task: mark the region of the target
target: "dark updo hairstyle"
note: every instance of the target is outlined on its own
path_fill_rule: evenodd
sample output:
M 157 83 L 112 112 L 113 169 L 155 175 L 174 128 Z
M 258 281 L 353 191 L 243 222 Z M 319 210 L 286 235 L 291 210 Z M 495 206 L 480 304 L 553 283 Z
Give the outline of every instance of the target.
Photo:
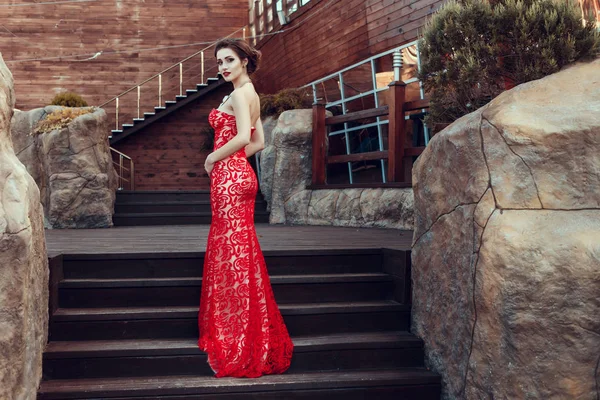
M 219 41 L 215 47 L 214 55 L 216 56 L 218 51 L 224 48 L 231 48 L 238 56 L 242 60 L 248 58 L 247 71 L 249 75 L 254 73 L 258 69 L 261 57 L 261 52 L 250 45 L 249 43 L 242 39 L 227 38 Z

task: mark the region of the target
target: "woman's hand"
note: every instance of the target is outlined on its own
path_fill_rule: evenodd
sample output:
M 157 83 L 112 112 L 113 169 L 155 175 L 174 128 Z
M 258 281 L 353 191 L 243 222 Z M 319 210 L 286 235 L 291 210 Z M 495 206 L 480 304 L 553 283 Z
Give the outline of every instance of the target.
M 215 162 L 213 158 L 213 153 L 210 153 L 207 157 L 205 161 L 204 167 L 209 177 L 211 176 L 212 171 L 214 167 Z

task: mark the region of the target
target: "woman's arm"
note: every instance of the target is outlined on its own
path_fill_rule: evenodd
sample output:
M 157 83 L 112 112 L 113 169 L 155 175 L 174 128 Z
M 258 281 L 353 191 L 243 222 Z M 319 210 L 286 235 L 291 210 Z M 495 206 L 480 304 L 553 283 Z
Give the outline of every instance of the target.
M 249 144 L 245 147 L 246 157 L 247 159 L 253 155 L 264 148 L 264 132 L 262 124 L 260 117 L 256 120 L 255 133 L 251 136 L 251 140 Z
M 224 145 L 207 156 L 205 163 L 205 168 L 209 175 L 210 175 L 215 162 L 219 161 L 231 155 L 244 148 L 250 143 L 251 133 L 251 126 L 249 104 L 242 92 L 234 92 L 231 96 L 231 101 L 235 116 L 237 131 L 237 135 Z

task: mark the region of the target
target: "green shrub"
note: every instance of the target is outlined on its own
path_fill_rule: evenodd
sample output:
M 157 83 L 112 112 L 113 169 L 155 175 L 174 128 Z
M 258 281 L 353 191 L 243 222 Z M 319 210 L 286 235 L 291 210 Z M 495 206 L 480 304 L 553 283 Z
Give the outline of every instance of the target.
M 543 77 L 556 72 L 569 63 L 598 56 L 600 36 L 591 18 L 582 23 L 581 9 L 574 0 L 451 0 L 440 9 L 427 24 L 420 39 L 419 48 L 422 63 L 420 77 L 430 97 L 430 113 L 427 119 L 429 126 L 449 123 L 485 105 L 504 90 L 516 85 Z
M 56 95 L 51 101 L 50 105 L 57 105 L 65 107 L 87 107 L 88 105 L 86 101 L 79 95 L 75 93 L 71 92 L 64 92 Z
M 290 89 L 285 89 L 275 94 L 260 96 L 261 106 L 261 117 L 264 118 L 270 116 L 278 116 L 283 112 L 287 110 L 310 108 L 312 108 L 313 98 L 312 90 L 309 88 L 303 88 L 297 89 L 294 88 Z

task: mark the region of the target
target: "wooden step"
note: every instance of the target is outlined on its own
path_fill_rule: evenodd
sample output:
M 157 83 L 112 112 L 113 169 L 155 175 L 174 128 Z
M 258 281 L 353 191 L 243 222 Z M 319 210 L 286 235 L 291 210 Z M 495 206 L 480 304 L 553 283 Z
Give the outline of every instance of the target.
M 136 202 L 131 201 L 125 202 L 116 202 L 115 207 L 115 214 L 145 213 L 211 213 L 211 207 L 210 200 L 200 200 L 198 201 L 184 201 Z M 260 201 L 255 203 L 255 213 L 266 213 L 266 202 Z
M 63 255 L 63 275 L 65 279 L 107 279 L 201 277 L 204 260 L 204 252 L 190 253 L 154 253 L 124 254 L 112 253 L 108 254 L 68 255 Z M 382 271 L 382 265 L 383 255 L 381 249 L 343 249 L 339 250 L 282 251 L 267 251 L 263 252 L 269 274 L 273 276 L 278 275 L 313 274 L 376 273 Z
M 150 202 L 173 201 L 210 201 L 210 190 L 200 190 L 198 191 L 121 191 L 117 193 L 116 202 L 120 203 L 131 202 Z
M 194 277 L 179 278 L 107 279 L 66 280 L 59 283 L 59 308 L 91 308 L 161 306 L 196 306 L 199 302 L 202 278 Z M 292 275 L 270 277 L 277 304 L 306 303 L 349 302 L 386 300 L 392 296 L 393 280 L 390 275 L 382 273 L 365 274 Z
M 115 226 L 139 226 L 162 225 L 180 225 L 203 224 L 211 224 L 212 214 L 209 212 L 200 212 L 180 213 L 174 212 L 172 213 L 115 213 L 113 216 L 113 222 Z M 254 223 L 269 223 L 269 214 L 265 212 L 255 212 Z
M 167 396 L 171 400 L 194 399 L 237 400 L 272 400 L 276 399 L 347 400 L 369 399 L 386 400 L 397 399 L 412 400 L 440 400 L 440 377 L 423 369 L 394 369 L 396 370 L 372 371 L 288 373 L 280 375 L 264 376 L 258 379 L 248 379 L 201 377 L 185 376 L 95 379 L 81 380 L 58 380 L 43 382 L 40 388 L 38 399 L 42 400 L 59 399 L 105 399 L 109 398 L 130 399 L 156 399 Z
M 140 339 L 183 338 L 197 338 L 199 334 L 197 325 L 198 307 L 146 307 L 58 309 L 51 318 L 50 329 L 50 341 Z M 283 304 L 279 307 L 289 331 L 292 336 L 313 335 L 322 335 L 334 333 L 394 331 L 408 330 L 410 322 L 410 306 L 391 301 L 376 301 L 372 302 L 338 303 Z
M 75 379 L 150 376 L 182 375 L 211 376 L 212 372 L 206 361 L 206 355 L 198 349 L 196 339 L 180 340 L 102 341 L 68 342 L 51 342 L 45 352 L 43 369 L 45 379 Z M 421 340 L 406 332 L 379 332 L 375 333 L 356 333 L 352 334 L 300 337 L 294 338 L 294 357 L 289 372 L 371 369 L 386 369 L 412 367 L 423 367 L 423 344 Z

